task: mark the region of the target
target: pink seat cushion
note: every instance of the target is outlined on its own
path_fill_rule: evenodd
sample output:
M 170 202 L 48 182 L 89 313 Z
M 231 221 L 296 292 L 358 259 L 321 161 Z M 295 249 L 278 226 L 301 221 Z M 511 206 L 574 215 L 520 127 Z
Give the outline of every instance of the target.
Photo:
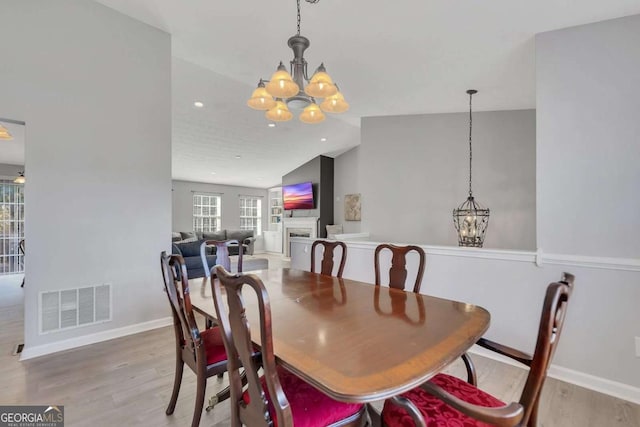
M 401 395 L 414 403 L 424 417 L 427 427 L 438 427 L 442 426 L 453 427 L 491 427 L 490 425 L 469 417 L 448 405 L 441 400 L 418 387 L 411 390 Z M 430 381 L 457 397 L 469 403 L 486 407 L 496 407 L 505 406 L 503 402 L 460 379 L 446 374 L 438 374 Z M 382 415 L 385 424 L 390 427 L 403 426 L 401 427 L 415 426 L 413 420 L 406 410 L 394 404 L 390 401 L 386 401 L 383 408 Z
M 201 332 L 201 337 L 203 340 L 205 346 L 207 358 L 207 366 L 227 359 L 227 356 L 221 334 L 220 328 L 216 326 Z
M 345 419 L 357 413 L 363 408 L 363 404 L 347 403 L 336 401 L 316 389 L 285 369 L 278 366 L 278 375 L 282 388 L 291 408 L 294 427 L 324 427 Z M 268 409 L 275 427 L 278 425 L 275 416 L 275 412 L 266 385 L 264 377 L 261 377 L 262 386 L 268 401 Z M 246 391 L 243 395 L 243 400 L 247 405 L 250 401 L 249 395 Z

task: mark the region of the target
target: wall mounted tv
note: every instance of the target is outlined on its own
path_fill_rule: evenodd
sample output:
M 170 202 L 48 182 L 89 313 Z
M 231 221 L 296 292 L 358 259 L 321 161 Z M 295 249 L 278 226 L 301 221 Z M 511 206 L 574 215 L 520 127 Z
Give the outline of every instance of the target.
M 283 186 L 283 206 L 285 210 L 310 209 L 314 209 L 314 201 L 312 183 L 310 182 L 301 183 Z

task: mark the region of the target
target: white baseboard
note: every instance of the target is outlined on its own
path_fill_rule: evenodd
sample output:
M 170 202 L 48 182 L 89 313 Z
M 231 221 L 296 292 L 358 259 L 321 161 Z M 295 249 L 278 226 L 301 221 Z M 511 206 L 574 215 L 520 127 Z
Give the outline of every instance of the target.
M 48 344 L 39 345 L 31 347 L 25 346 L 21 354 L 20 359 L 22 361 L 58 352 L 122 337 L 163 327 L 172 325 L 174 320 L 170 317 L 163 318 L 118 328 L 72 338 Z
M 577 371 L 552 364 L 549 368 L 547 376 L 569 383 L 618 398 L 640 405 L 640 388 Z M 528 369 L 525 366 L 511 359 L 481 347 L 474 345 L 470 350 L 470 352 L 481 356 L 524 369 Z

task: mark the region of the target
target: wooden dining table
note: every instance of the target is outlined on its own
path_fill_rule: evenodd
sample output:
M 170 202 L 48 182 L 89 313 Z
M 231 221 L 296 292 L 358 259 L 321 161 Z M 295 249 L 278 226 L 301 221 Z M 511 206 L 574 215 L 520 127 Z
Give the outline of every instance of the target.
M 480 306 L 385 287 L 298 270 L 285 268 L 250 272 L 262 280 L 268 292 L 271 306 L 273 342 L 277 362 L 334 399 L 346 402 L 370 402 L 393 397 L 428 380 L 460 356 L 484 334 L 490 323 L 490 314 Z M 210 317 L 216 316 L 210 285 L 191 288 L 191 299 L 195 310 Z M 247 286 L 243 292 L 253 342 L 260 344 L 259 316 L 256 296 Z

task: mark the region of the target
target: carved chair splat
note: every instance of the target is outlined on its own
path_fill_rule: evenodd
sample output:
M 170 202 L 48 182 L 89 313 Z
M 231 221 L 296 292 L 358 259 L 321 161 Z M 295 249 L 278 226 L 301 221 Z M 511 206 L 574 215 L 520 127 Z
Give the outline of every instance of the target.
M 335 241 L 317 240 L 313 242 L 311 250 L 311 272 L 315 272 L 316 256 L 316 247 L 322 246 L 324 250 L 320 270 L 320 274 L 332 276 L 334 268 L 334 252 L 339 246 L 341 249 L 340 262 L 337 273 L 335 277 L 342 278 L 343 273 L 346 261 L 347 251 L 346 243 L 339 241 Z
M 418 270 L 412 291 L 416 293 L 420 291 L 421 284 L 424 273 L 426 256 L 424 250 L 418 246 L 411 245 L 405 246 L 399 246 L 391 244 L 381 244 L 376 247 L 374 255 L 375 267 L 375 285 L 381 286 L 380 267 L 380 254 L 382 250 L 387 249 L 392 252 L 391 266 L 389 270 L 389 287 L 405 290 L 407 276 L 406 261 L 406 256 L 409 252 L 414 251 L 419 255 L 419 261 Z

